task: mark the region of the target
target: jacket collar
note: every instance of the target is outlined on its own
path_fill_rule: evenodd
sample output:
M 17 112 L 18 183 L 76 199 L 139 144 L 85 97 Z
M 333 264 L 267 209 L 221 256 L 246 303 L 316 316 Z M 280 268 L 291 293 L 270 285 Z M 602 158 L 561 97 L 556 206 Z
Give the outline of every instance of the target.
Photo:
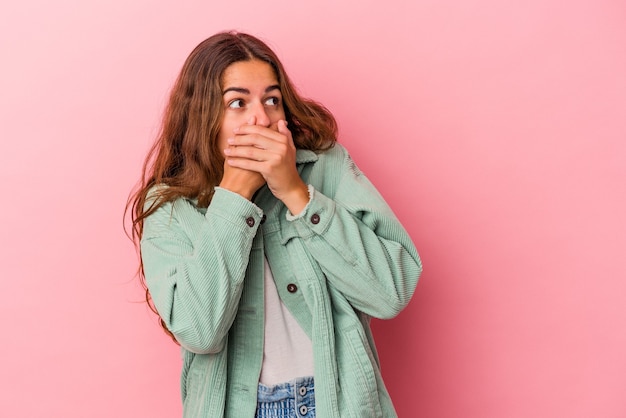
M 297 149 L 296 152 L 296 163 L 299 164 L 308 163 L 317 161 L 319 157 L 318 156 L 315 152 L 308 150 L 301 149 Z

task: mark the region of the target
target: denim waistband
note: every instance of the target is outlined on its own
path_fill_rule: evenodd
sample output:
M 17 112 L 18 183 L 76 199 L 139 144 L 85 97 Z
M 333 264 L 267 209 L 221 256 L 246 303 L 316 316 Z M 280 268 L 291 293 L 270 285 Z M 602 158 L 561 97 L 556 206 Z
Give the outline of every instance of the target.
M 272 386 L 267 386 L 261 383 L 258 386 L 257 403 L 257 412 L 256 416 L 259 418 L 311 418 L 315 417 L 314 377 L 301 377 L 291 381 Z

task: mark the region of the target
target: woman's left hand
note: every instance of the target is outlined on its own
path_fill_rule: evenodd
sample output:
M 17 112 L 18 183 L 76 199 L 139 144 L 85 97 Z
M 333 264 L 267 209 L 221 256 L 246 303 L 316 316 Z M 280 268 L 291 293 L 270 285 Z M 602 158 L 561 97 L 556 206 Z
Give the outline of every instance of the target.
M 228 139 L 228 148 L 224 151 L 227 163 L 231 166 L 257 172 L 263 176 L 272 194 L 284 203 L 293 215 L 300 213 L 308 203 L 309 197 L 307 185 L 302 181 L 296 168 L 296 150 L 291 133 L 287 127 L 286 121 L 282 120 L 269 127 L 254 124 L 241 126 L 235 129 L 233 138 Z

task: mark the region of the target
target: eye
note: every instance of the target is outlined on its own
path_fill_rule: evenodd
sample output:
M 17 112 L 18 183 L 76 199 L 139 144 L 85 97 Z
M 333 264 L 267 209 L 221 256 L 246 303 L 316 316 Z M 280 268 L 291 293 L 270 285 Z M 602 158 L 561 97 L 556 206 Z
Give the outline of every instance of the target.
M 277 97 L 270 97 L 265 100 L 265 105 L 268 106 L 278 106 L 280 102 L 279 98 Z
M 245 102 L 241 99 L 237 99 L 233 100 L 228 103 L 228 107 L 232 109 L 238 109 L 243 107 L 244 103 Z

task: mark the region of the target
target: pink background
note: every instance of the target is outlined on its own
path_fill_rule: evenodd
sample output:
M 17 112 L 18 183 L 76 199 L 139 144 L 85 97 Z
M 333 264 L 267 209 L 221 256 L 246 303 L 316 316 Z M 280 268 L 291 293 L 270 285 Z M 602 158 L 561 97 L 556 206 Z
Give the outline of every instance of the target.
M 626 3 L 622 0 L 466 0 L 227 2 L 24 0 L 0 5 L 0 130 L 2 138 L 2 300 L 0 310 L 2 321 L 0 415 L 6 417 L 174 417 L 180 415 L 178 350 L 160 330 L 144 303 L 135 274 L 137 255 L 122 230 L 122 210 L 153 136 L 169 89 L 185 57 L 197 43 L 218 30 L 234 28 L 260 35 L 274 47 L 302 92 L 326 104 L 339 118 L 342 141 L 400 217 L 422 254 L 426 270 L 410 307 L 395 320 L 374 324 L 385 376 L 401 417 L 483 418 L 548 417 L 626 417 Z

